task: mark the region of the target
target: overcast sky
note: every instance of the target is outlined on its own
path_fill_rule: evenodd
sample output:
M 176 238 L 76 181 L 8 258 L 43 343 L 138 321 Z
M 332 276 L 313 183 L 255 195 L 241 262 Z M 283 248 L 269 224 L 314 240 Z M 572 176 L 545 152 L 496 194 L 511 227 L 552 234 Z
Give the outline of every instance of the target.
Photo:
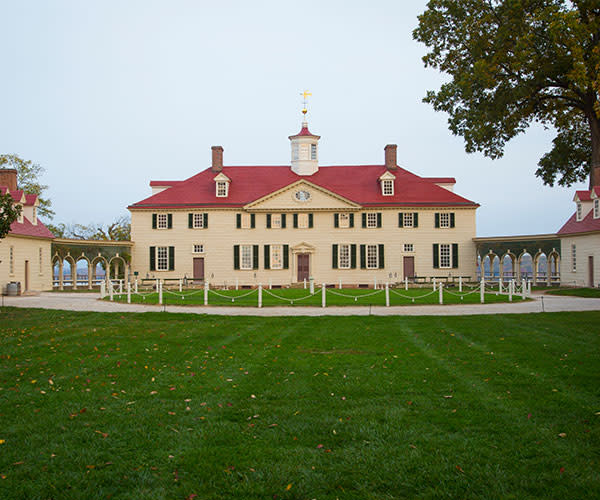
M 210 166 L 210 145 L 223 145 L 225 165 L 286 165 L 291 160 L 288 136 L 300 131 L 301 90 L 311 90 L 309 121 L 311 132 L 321 135 L 319 160 L 322 165 L 383 163 L 385 144 L 398 143 L 398 164 L 421 176 L 455 176 L 457 193 L 481 204 L 477 220 L 477 236 L 556 232 L 574 210 L 573 191 L 587 187 L 584 183 L 568 189 L 545 187 L 534 174 L 539 157 L 549 150 L 554 133 L 535 126 L 509 144 L 501 160 L 492 161 L 479 154 L 465 154 L 463 139 L 448 132 L 446 115 L 434 112 L 422 99 L 428 89 L 437 89 L 445 76 L 422 65 L 426 48 L 412 40 L 412 32 L 427 1 L 313 1 L 95 0 L 0 0 L 0 59 L 3 75 L 0 79 L 0 152 L 17 154 L 42 165 L 56 216 L 53 222 L 105 223 L 127 213 L 126 206 L 150 195 L 149 180 L 184 179 Z

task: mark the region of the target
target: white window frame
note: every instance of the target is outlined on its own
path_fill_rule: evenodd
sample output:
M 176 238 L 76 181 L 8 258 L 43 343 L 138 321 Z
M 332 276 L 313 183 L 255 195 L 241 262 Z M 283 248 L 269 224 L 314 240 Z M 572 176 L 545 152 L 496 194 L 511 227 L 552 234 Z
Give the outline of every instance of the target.
M 576 219 L 577 221 L 581 221 L 582 217 L 582 203 L 578 201 L 576 207 L 577 205 Z
M 593 211 L 594 209 L 594 213 L 593 215 L 594 219 L 600 218 L 600 199 L 594 199 L 594 206 Z
M 168 214 L 162 213 L 158 213 L 157 216 L 157 229 L 168 229 Z
M 308 144 L 300 144 L 300 160 L 309 160 L 310 158 L 310 145 Z
M 292 149 L 292 159 L 295 161 L 299 160 L 299 145 L 297 144 L 293 144 Z
M 366 265 L 367 269 L 379 269 L 379 245 L 375 244 L 366 244 Z
M 298 216 L 298 228 L 303 229 L 309 228 L 309 214 L 307 213 L 299 213 Z
M 439 224 L 440 228 L 450 228 L 450 222 L 451 216 L 450 218 L 450 213 L 446 212 L 441 212 L 440 215 L 439 220 Z
M 414 244 L 412 243 L 404 243 L 403 246 L 403 252 L 412 253 L 414 252 Z
M 279 244 L 269 246 L 270 258 L 270 269 L 283 269 L 283 245 Z
M 338 244 L 338 256 L 337 254 L 338 268 L 341 269 L 351 269 L 351 244 Z
M 253 270 L 253 245 L 240 245 L 240 270 Z
M 251 214 L 249 213 L 242 213 L 241 216 L 241 228 L 244 229 L 251 229 Z
M 439 269 L 447 269 L 452 268 L 452 244 L 439 244 Z
M 277 229 L 281 229 L 282 227 L 282 215 L 278 213 L 279 214 L 271 214 L 271 228 Z
M 377 212 L 367 212 L 366 217 L 366 228 L 377 228 L 378 215 Z
M 205 253 L 204 252 L 204 244 L 197 243 L 192 245 L 192 253 L 197 254 Z
M 192 228 L 195 229 L 203 229 L 204 227 L 204 213 L 193 213 L 192 216 Z
M 155 250 L 156 252 L 156 271 L 169 271 L 169 248 L 166 246 L 157 246 Z
M 339 228 L 349 228 L 350 226 L 350 214 L 348 213 L 339 213 L 338 218 L 338 224 Z
M 33 208 L 32 217 L 32 224 L 37 225 L 37 207 L 34 206 Z
M 572 272 L 576 272 L 577 270 L 576 248 L 576 244 L 572 243 L 574 244 L 571 244 L 571 265 L 572 263 L 571 270 Z
M 407 227 L 411 228 L 414 227 L 414 216 L 413 212 L 404 212 L 403 215 L 403 227 Z
M 229 182 L 222 180 L 218 180 L 220 181 L 216 181 L 216 197 L 227 197 L 228 195 L 228 190 Z
M 310 159 L 313 160 L 317 160 L 317 145 L 315 144 L 311 144 L 310 153 Z
M 394 195 L 394 181 L 391 179 L 383 179 L 381 184 L 382 194 L 384 196 L 390 196 Z

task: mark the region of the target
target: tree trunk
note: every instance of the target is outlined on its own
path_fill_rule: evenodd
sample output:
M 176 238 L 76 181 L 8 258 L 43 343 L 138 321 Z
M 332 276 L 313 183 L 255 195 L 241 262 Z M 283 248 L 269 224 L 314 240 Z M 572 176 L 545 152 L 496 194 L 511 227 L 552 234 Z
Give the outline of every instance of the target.
M 600 120 L 592 110 L 592 116 L 588 116 L 588 120 L 590 125 L 591 135 L 592 155 L 591 159 L 590 180 L 589 188 L 591 189 L 595 186 L 600 186 Z

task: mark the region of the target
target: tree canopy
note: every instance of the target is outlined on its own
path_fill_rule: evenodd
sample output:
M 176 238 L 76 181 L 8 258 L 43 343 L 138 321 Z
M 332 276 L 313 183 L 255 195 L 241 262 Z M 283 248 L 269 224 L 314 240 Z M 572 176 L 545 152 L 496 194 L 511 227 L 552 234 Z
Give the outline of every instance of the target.
M 92 223 L 87 225 L 79 224 L 68 224 L 60 223 L 56 225 L 47 224 L 48 229 L 57 237 L 64 238 L 95 240 L 129 241 L 131 233 L 131 225 L 129 217 L 123 215 L 112 223 L 105 225 Z
M 29 160 L 24 160 L 17 155 L 5 154 L 0 154 L 0 168 L 13 168 L 17 170 L 17 178 L 18 188 L 24 191 L 28 194 L 37 194 L 39 200 L 38 213 L 40 216 L 52 219 L 55 214 L 51 209 L 51 201 L 43 196 L 44 191 L 49 187 L 40 183 L 39 178 L 45 169 L 38 164 L 36 164 Z
M 0 191 L 0 239 L 4 238 L 9 233 L 12 223 L 17 219 L 21 212 L 21 206 L 13 203 L 13 198 L 9 193 L 3 194 Z
M 506 143 L 536 121 L 557 131 L 551 150 L 540 159 L 536 174 L 546 184 L 568 186 L 589 176 L 591 185 L 600 185 L 600 3 L 595 0 L 430 0 L 412 36 L 430 49 L 423 59 L 425 65 L 436 68 L 452 77 L 451 81 L 444 83 L 438 91 L 429 91 L 424 99 L 436 110 L 449 113 L 449 130 L 464 138 L 466 152 L 478 151 L 491 158 L 501 158 Z

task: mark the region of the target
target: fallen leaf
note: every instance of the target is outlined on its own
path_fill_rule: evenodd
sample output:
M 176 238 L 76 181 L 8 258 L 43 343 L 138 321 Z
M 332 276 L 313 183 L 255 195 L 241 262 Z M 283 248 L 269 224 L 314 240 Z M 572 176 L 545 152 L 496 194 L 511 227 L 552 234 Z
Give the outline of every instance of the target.
M 564 438 L 567 436 L 566 433 L 562 432 L 558 434 L 559 437 Z
M 287 491 L 289 491 L 292 487 L 292 483 L 291 483 L 287 485 L 286 490 Z
M 462 473 L 464 473 L 464 470 L 458 465 L 456 465 L 457 472 L 458 471 Z

